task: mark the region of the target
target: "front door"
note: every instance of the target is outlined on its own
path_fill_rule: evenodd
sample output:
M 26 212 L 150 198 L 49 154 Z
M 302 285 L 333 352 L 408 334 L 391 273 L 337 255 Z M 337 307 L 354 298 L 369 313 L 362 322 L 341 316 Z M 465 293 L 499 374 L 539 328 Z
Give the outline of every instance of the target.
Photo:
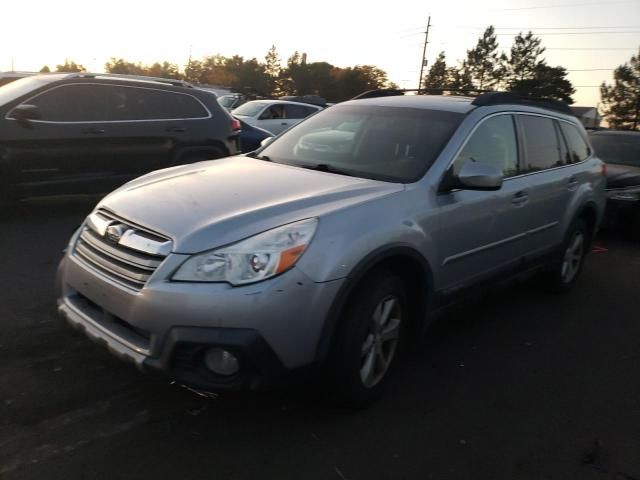
M 109 127 L 106 118 L 106 104 L 103 97 L 96 95 L 92 84 L 69 84 L 52 88 L 22 103 L 38 106 L 40 118 L 23 124 L 9 117 L 3 120 L 3 126 L 11 133 L 5 136 L 12 139 L 6 142 L 7 165 L 16 181 L 16 187 L 22 194 L 65 193 L 92 191 L 91 180 L 95 178 L 101 158 L 105 155 L 108 147 L 107 139 Z
M 518 265 L 526 251 L 526 220 L 529 197 L 528 184 L 518 174 L 518 146 L 513 115 L 499 114 L 484 119 L 469 136 L 451 167 L 455 176 L 466 162 L 479 162 L 496 166 L 502 170 L 505 179 L 501 188 L 496 191 L 476 191 L 456 189 L 439 195 L 438 202 L 440 209 L 439 247 L 440 281 L 443 293 L 451 293 L 502 271 Z

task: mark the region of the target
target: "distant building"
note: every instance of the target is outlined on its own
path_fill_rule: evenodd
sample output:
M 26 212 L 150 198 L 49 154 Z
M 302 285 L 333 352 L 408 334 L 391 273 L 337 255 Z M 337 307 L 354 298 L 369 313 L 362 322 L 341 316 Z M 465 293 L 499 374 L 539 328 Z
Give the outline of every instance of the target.
M 601 118 L 596 107 L 578 107 L 570 106 L 573 113 L 582 123 L 584 127 L 590 129 L 594 129 L 599 128 L 600 124 Z

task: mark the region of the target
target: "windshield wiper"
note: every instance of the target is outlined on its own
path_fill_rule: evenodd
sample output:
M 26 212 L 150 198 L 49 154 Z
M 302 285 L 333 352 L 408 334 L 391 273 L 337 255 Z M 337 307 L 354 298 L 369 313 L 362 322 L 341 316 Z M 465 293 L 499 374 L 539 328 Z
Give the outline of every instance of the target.
M 271 158 L 265 155 L 260 155 L 255 152 L 251 152 L 246 155 L 247 156 L 251 158 L 259 159 L 260 160 L 272 162 Z
M 298 164 L 299 167 L 307 169 L 325 172 L 343 175 L 348 176 L 354 176 L 354 175 L 343 170 L 334 167 L 327 164 L 303 165 Z

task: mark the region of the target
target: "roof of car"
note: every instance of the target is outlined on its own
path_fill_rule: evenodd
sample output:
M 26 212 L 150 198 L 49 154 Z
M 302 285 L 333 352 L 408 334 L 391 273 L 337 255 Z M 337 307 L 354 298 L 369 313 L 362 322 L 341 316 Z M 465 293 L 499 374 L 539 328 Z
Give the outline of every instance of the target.
M 296 105 L 300 105 L 312 107 L 318 109 L 322 108 L 317 105 L 294 101 L 278 100 L 260 99 L 262 100 L 253 100 L 245 103 L 251 103 L 274 104 L 279 104 Z
M 386 96 L 382 97 L 358 99 L 345 102 L 338 105 L 365 105 L 376 106 L 399 107 L 419 108 L 448 111 L 460 113 L 466 113 L 475 108 L 472 104 L 473 98 L 462 96 L 427 95 L 400 95 L 396 96 Z

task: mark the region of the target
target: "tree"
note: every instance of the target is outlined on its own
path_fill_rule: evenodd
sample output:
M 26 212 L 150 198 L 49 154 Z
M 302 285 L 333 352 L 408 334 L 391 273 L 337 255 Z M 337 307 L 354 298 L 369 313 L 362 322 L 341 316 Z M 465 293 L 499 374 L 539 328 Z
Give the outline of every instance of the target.
M 161 63 L 157 62 L 149 66 L 144 69 L 144 75 L 163 78 L 180 79 L 182 77 L 180 73 L 177 65 L 165 61 Z
M 235 55 L 226 59 L 225 64 L 226 73 L 230 75 L 231 83 L 228 85 L 239 92 L 247 94 L 253 94 L 261 96 L 268 96 L 270 93 L 270 79 L 266 73 L 264 64 L 259 63 L 255 58 L 245 61 L 242 56 Z
M 104 66 L 106 72 L 109 73 L 119 74 L 140 75 L 145 75 L 145 67 L 140 63 L 135 64 L 127 61 L 121 58 L 117 59 L 112 57 Z
M 265 72 L 268 76 L 270 95 L 279 96 L 283 95 L 281 86 L 279 81 L 281 69 L 281 62 L 275 45 L 272 45 L 265 57 Z
M 536 64 L 532 77 L 515 81 L 510 85 L 510 90 L 516 92 L 520 95 L 525 96 L 566 101 L 569 105 L 573 103 L 572 95 L 576 92 L 571 83 L 566 77 L 568 73 L 564 67 L 551 67 L 543 63 Z
M 72 61 L 65 59 L 65 63 L 62 65 L 57 65 L 56 67 L 56 71 L 59 72 L 85 72 L 86 68 L 83 66 Z
M 490 90 L 499 83 L 503 74 L 503 64 L 506 59 L 505 55 L 499 55 L 497 50 L 498 46 L 497 38 L 493 26 L 489 26 L 478 40 L 476 46 L 471 50 L 467 50 L 466 66 L 473 85 L 478 90 Z
M 525 80 L 532 79 L 535 75 L 541 73 L 536 69 L 545 63 L 544 59 L 539 60 L 540 55 L 544 54 L 545 48 L 540 46 L 542 41 L 539 37 L 535 37 L 530 30 L 524 37 L 520 32 L 514 39 L 514 43 L 511 48 L 510 55 L 505 65 L 505 82 L 507 87 L 511 86 L 517 82 L 521 82 Z
M 466 61 L 463 61 L 461 67 L 451 67 L 447 69 L 447 74 L 446 85 L 452 95 L 468 95 L 475 90 L 469 70 L 467 67 Z
M 614 83 L 610 86 L 604 81 L 600 88 L 604 116 L 611 127 L 615 129 L 628 130 L 640 130 L 640 48 L 638 54 L 631 57 L 630 61 L 617 67 L 614 71 Z
M 446 61 L 445 53 L 441 51 L 436 60 L 430 68 L 427 77 L 424 79 L 422 88 L 429 89 L 428 93 L 440 95 L 443 93 L 443 89 L 448 88 L 448 79 Z
M 49 67 L 46 65 L 44 65 L 40 70 L 39 72 L 42 73 L 49 73 L 51 72 Z

